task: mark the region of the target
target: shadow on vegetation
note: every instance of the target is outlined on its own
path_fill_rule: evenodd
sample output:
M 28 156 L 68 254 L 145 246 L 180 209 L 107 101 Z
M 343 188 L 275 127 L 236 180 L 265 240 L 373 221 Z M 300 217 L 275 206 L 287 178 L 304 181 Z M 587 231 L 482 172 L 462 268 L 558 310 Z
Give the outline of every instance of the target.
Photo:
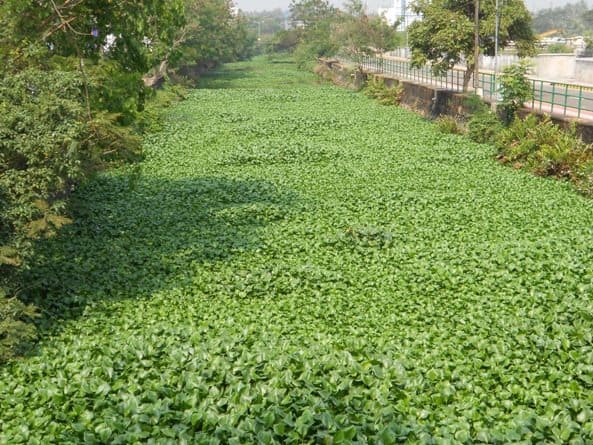
M 201 77 L 198 84 L 198 88 L 203 89 L 224 89 L 236 86 L 232 84 L 238 80 L 242 80 L 257 76 L 252 67 L 241 67 L 225 66 L 218 70 L 208 72 Z
M 151 295 L 162 288 L 177 287 L 195 274 L 195 266 L 222 261 L 259 246 L 259 229 L 269 223 L 284 217 L 295 195 L 278 191 L 272 183 L 259 180 L 234 180 L 212 177 L 173 180 L 128 176 L 104 176 L 92 181 L 73 198 L 73 210 L 75 223 L 63 229 L 57 237 L 39 243 L 34 257 L 36 261 L 22 278 L 27 287 L 26 297 L 43 311 L 43 318 L 39 325 L 44 329 L 59 327 L 59 321 L 78 317 L 88 305 L 111 299 L 137 298 Z

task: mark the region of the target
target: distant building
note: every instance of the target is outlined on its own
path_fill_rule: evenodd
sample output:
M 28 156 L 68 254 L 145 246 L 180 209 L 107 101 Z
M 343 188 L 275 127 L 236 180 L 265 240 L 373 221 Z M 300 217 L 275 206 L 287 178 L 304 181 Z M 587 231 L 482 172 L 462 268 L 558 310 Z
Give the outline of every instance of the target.
M 393 6 L 388 8 L 378 8 L 378 15 L 385 17 L 385 18 L 390 25 L 394 25 L 395 23 L 399 23 L 398 27 L 398 31 L 406 31 L 410 24 L 417 20 L 421 20 L 421 16 L 413 11 L 411 7 L 412 0 L 393 0 Z

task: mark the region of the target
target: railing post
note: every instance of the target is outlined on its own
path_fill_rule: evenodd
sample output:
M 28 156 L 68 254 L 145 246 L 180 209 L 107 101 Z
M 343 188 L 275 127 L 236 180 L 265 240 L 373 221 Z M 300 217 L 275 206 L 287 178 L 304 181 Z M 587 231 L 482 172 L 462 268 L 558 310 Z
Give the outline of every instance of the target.
M 568 84 L 565 84 L 564 99 L 564 111 L 563 116 L 566 116 L 567 109 L 568 91 Z
M 578 118 L 580 118 L 581 112 L 583 94 L 583 88 L 581 85 L 579 88 L 578 103 L 577 119 Z
M 553 113 L 554 105 L 555 101 L 556 89 L 556 85 L 553 81 L 552 84 L 552 91 L 551 104 L 551 108 L 550 113 Z

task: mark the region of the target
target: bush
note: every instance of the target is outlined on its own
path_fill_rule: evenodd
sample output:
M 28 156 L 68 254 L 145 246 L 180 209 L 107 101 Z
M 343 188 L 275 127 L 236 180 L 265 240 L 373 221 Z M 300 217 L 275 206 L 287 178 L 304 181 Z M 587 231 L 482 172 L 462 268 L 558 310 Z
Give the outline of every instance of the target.
M 503 128 L 503 126 L 496 114 L 490 111 L 485 106 L 484 109 L 481 111 L 472 115 L 467 124 L 468 134 L 471 140 L 480 143 L 494 143 L 498 134 Z
M 593 160 L 589 160 L 578 165 L 574 174 L 573 180 L 577 189 L 583 194 L 587 196 L 593 196 Z
M 532 84 L 530 80 L 526 77 L 529 69 L 529 64 L 522 60 L 521 62 L 505 68 L 500 78 L 500 91 L 502 98 L 500 105 L 500 109 L 504 121 L 507 125 L 511 123 L 516 116 L 517 111 L 522 107 L 524 103 L 533 97 Z
M 593 57 L 593 38 L 589 37 L 590 38 L 586 38 L 586 46 L 582 55 L 584 57 Z
M 283 30 L 276 33 L 265 45 L 265 53 L 272 56 L 278 53 L 284 53 L 282 52 L 290 53 L 294 52 L 298 44 L 302 34 L 296 29 L 292 29 L 290 30 Z
M 91 142 L 93 131 L 87 123 L 88 115 L 83 103 L 83 80 L 78 73 L 59 71 L 48 72 L 35 69 L 28 69 L 16 74 L 5 74 L 0 83 L 0 315 L 0 360 L 4 360 L 19 350 L 22 343 L 33 338 L 34 328 L 26 324 L 33 314 L 33 309 L 8 296 L 15 293 L 15 273 L 32 250 L 32 241 L 37 238 L 51 236 L 62 226 L 70 222 L 65 213 L 65 198 L 95 164 L 96 148 Z
M 441 133 L 450 134 L 463 134 L 463 128 L 459 124 L 455 118 L 451 116 L 441 116 L 436 120 L 436 124 Z
M 555 124 L 547 117 L 541 121 L 533 114 L 523 120 L 518 118 L 514 120 L 511 126 L 500 133 L 496 143 L 499 153 L 499 159 L 503 162 L 509 162 L 518 167 L 524 166 L 538 175 L 545 176 L 554 176 L 560 178 L 569 178 L 579 183 L 581 188 L 585 189 L 590 186 L 583 184 L 591 175 L 591 169 L 590 165 L 593 158 L 593 147 L 584 143 L 577 135 L 574 125 L 567 131 Z
M 335 53 L 337 49 L 331 42 L 317 41 L 313 41 L 311 42 L 303 42 L 299 44 L 294 52 L 294 58 L 299 69 L 300 68 L 309 71 L 313 70 L 319 57 L 329 56 Z
M 383 78 L 376 76 L 371 76 L 368 81 L 365 90 L 365 94 L 369 97 L 377 99 L 380 104 L 385 105 L 400 105 L 403 93 L 403 87 L 398 82 L 392 87 L 387 87 Z
M 471 115 L 486 112 L 490 110 L 487 105 L 481 97 L 473 93 L 471 93 L 465 97 L 464 101 L 464 105 Z
M 544 53 L 555 54 L 566 54 L 566 53 L 570 54 L 574 52 L 573 48 L 563 43 L 553 43 L 546 48 L 544 49 Z

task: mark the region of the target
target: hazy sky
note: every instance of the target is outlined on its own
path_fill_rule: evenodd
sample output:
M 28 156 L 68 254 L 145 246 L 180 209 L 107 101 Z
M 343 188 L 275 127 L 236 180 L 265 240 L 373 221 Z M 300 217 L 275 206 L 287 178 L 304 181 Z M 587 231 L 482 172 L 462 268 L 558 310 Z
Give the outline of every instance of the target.
M 278 8 L 285 10 L 290 3 L 290 0 L 235 0 L 235 2 L 239 8 L 245 11 L 270 10 Z M 527 7 L 532 11 L 540 9 L 561 6 L 567 3 L 574 3 L 579 0 L 525 0 Z M 367 0 L 368 9 L 372 11 L 379 7 L 389 6 L 393 4 L 393 0 Z M 339 6 L 341 5 L 341 1 L 337 0 L 330 0 L 334 5 Z M 590 7 L 593 6 L 593 0 L 585 0 Z

